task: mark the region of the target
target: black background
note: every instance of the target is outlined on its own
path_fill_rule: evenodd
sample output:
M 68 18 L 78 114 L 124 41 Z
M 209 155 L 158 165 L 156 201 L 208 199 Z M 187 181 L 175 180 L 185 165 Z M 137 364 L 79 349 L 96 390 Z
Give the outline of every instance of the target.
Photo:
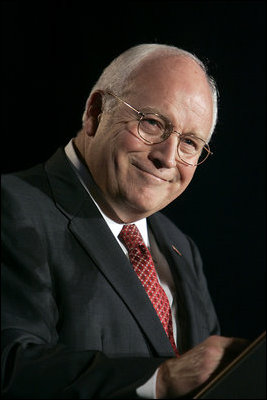
M 266 109 L 265 72 L 266 43 L 265 39 L 266 9 L 264 1 L 174 1 L 120 2 L 2 1 L 2 42 L 1 47 L 2 61 L 1 84 L 2 101 L 1 110 L 1 137 L 2 173 L 10 172 L 27 168 L 45 160 L 61 145 L 65 145 L 81 127 L 81 117 L 88 93 L 104 67 L 117 55 L 132 45 L 148 42 L 164 43 L 179 46 L 194 53 L 208 64 L 210 72 L 216 79 L 220 91 L 219 121 L 211 143 L 214 154 L 206 163 L 199 167 L 191 184 L 181 197 L 163 211 L 180 227 L 196 241 L 200 249 L 209 286 L 221 323 L 223 335 L 238 336 L 253 339 L 265 329 L 265 245 L 266 241 L 265 222 L 265 137 L 266 133 L 265 118 Z

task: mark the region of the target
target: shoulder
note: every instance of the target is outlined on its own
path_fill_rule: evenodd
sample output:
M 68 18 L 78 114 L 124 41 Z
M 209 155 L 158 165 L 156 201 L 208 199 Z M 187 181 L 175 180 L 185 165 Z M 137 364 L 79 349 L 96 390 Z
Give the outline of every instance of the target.
M 42 163 L 40 163 L 28 169 L 12 173 L 4 174 L 1 177 L 1 191 L 3 204 L 8 206 L 14 202 L 14 201 L 24 205 L 27 208 L 36 205 L 38 208 L 38 200 L 41 203 L 51 199 L 51 187 L 48 176 L 47 165 L 58 163 L 59 165 L 64 163 L 63 159 L 64 159 L 61 147 L 56 153 L 52 155 L 50 159 Z M 52 173 L 57 176 L 57 167 L 51 169 Z
M 157 212 L 148 219 L 149 224 L 152 230 L 154 235 L 159 243 L 165 243 L 165 245 L 169 247 L 176 246 L 177 250 L 181 252 L 186 259 L 191 262 L 196 259 L 200 259 L 199 251 L 197 246 L 193 239 L 186 233 L 181 230 L 176 224 L 165 215 L 161 212 Z
M 40 177 L 44 175 L 44 165 L 40 163 L 40 164 L 26 170 L 24 170 L 16 172 L 4 174 L 1 177 L 1 186 L 3 190 L 10 189 L 15 189 L 19 190 L 21 187 L 25 187 L 25 185 L 33 185 L 35 181 L 40 183 Z
M 176 238 L 179 242 L 186 243 L 191 242 L 192 239 L 184 232 L 168 217 L 164 214 L 161 212 L 157 212 L 149 218 L 149 224 L 151 224 L 152 230 L 154 226 L 154 229 L 161 232 L 165 237 L 170 238 Z
M 184 234 L 177 226 L 174 222 L 170 220 L 170 218 L 165 215 L 165 214 L 161 212 L 158 212 L 156 213 L 150 217 L 152 223 L 156 223 L 160 225 L 163 228 L 167 228 L 169 233 L 177 234 L 180 236 L 184 236 Z
M 44 164 L 39 164 L 39 165 L 24 171 L 2 175 L 1 180 L 1 190 L 2 208 L 11 208 L 15 204 L 18 206 L 19 203 L 21 207 L 30 208 L 34 206 L 32 205 L 37 205 L 41 198 L 45 198 L 49 193 L 49 187 L 44 168 Z

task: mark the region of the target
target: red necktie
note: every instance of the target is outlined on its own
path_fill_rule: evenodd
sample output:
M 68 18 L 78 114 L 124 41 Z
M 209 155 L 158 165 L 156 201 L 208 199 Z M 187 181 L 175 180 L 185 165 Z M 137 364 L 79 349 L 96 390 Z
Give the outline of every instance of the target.
M 137 275 L 146 291 L 149 298 L 154 307 L 161 322 L 175 352 L 178 357 L 178 353 L 173 336 L 172 317 L 169 302 L 166 294 L 158 280 L 155 268 L 151 254 L 146 246 L 138 229 L 133 223 L 129 225 L 124 225 L 118 237 L 126 247 L 128 251 L 130 261 Z

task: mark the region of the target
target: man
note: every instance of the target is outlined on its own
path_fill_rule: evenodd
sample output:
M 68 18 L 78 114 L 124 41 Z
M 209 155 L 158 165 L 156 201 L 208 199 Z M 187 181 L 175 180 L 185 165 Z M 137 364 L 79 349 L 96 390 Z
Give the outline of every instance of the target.
M 158 211 L 177 198 L 188 186 L 197 167 L 210 153 L 208 142 L 214 129 L 217 115 L 216 88 L 201 62 L 191 54 L 173 47 L 153 44 L 136 46 L 123 53 L 108 66 L 93 88 L 87 102 L 81 131 L 65 148 L 60 150 L 45 163 L 26 171 L 3 177 L 3 334 L 3 393 L 6 398 L 167 398 L 191 395 L 217 371 L 226 355 L 235 348 L 240 351 L 244 343 L 238 339 L 221 337 L 218 321 L 208 291 L 199 253 L 195 244 Z

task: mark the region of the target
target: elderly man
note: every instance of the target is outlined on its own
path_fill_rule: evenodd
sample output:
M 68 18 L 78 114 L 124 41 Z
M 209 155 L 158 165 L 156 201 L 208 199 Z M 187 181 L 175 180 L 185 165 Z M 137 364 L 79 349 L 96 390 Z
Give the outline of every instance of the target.
M 29 170 L 3 177 L 3 268 L 3 394 L 7 398 L 166 398 L 190 395 L 218 369 L 227 352 L 245 344 L 240 340 L 221 336 L 218 322 L 203 273 L 201 259 L 195 244 L 158 211 L 177 198 L 188 186 L 196 169 L 210 154 L 209 141 L 217 119 L 216 86 L 202 63 L 192 54 L 171 46 L 150 44 L 136 46 L 123 53 L 106 68 L 93 88 L 86 104 L 81 132 L 64 148 L 60 148 L 48 161 Z

